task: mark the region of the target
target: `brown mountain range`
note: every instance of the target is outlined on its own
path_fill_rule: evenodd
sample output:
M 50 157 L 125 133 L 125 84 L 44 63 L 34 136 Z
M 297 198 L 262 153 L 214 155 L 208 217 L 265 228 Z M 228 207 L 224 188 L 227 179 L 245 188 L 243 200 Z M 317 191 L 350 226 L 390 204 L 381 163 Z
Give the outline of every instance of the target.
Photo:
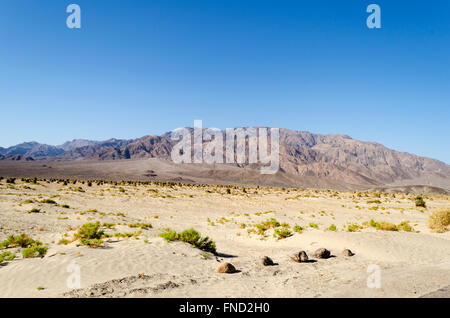
M 175 165 L 170 162 L 170 152 L 177 141 L 171 139 L 169 133 L 158 136 L 146 136 L 137 139 L 125 140 L 112 139 L 101 142 L 75 140 L 71 143 L 65 143 L 65 148 L 34 144 L 28 144 L 28 148 L 18 147 L 22 152 L 16 153 L 11 149 L 0 149 L 0 160 L 43 160 L 63 163 L 86 161 L 135 161 L 139 159 L 156 158 L 163 162 L 163 171 L 147 174 L 149 178 L 163 175 L 169 170 L 173 171 L 172 178 L 177 175 L 186 177 L 194 181 L 204 178 L 210 178 L 229 183 L 246 183 L 266 185 L 298 185 L 340 188 L 377 187 L 389 185 L 415 185 L 420 184 L 450 189 L 450 166 L 440 161 L 389 149 L 378 143 L 357 141 L 345 135 L 323 135 L 284 129 L 280 129 L 280 171 L 273 176 L 261 176 L 257 165 L 247 165 L 227 164 L 221 165 L 191 164 Z M 47 148 L 51 153 L 45 154 Z M 33 153 L 34 148 L 38 153 Z

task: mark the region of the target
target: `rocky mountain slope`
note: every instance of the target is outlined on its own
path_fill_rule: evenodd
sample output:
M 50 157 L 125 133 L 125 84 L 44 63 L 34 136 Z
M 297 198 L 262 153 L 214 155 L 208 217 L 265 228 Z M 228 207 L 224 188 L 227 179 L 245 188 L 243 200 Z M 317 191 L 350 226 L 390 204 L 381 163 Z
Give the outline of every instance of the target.
M 345 135 L 327 135 L 313 134 L 308 132 L 280 129 L 280 170 L 278 174 L 283 174 L 293 178 L 316 178 L 329 180 L 335 183 L 341 182 L 348 184 L 364 185 L 369 187 L 395 183 L 406 180 L 422 179 L 431 180 L 428 185 L 433 186 L 434 180 L 442 186 L 450 188 L 450 166 L 440 161 L 411 154 L 395 151 L 373 142 L 364 142 L 353 139 Z M 172 148 L 178 141 L 170 139 L 170 134 L 166 133 L 160 136 L 145 136 L 141 138 L 126 140 L 112 139 L 100 142 L 81 140 L 75 140 L 58 147 L 38 144 L 34 142 L 26 143 L 5 149 L 0 149 L 0 159 L 25 160 L 48 159 L 62 161 L 85 160 L 126 160 L 154 158 L 169 160 Z M 259 168 L 259 165 L 233 165 L 252 169 Z

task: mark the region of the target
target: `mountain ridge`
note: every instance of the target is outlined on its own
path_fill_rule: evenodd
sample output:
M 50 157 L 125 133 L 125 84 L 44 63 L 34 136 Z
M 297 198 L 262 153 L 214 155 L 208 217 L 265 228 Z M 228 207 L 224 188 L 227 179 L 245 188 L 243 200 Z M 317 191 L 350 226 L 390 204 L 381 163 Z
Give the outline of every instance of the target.
M 403 180 L 426 178 L 433 185 L 434 180 L 439 180 L 439 184 L 450 179 L 450 166 L 441 161 L 391 149 L 375 142 L 369 142 L 356 140 L 347 135 L 337 134 L 314 134 L 309 132 L 284 129 L 280 129 L 280 172 L 295 178 L 313 177 L 348 183 L 374 187 L 399 182 Z M 111 139 L 103 141 L 76 139 L 58 146 L 45 145 L 34 142 L 24 143 L 8 148 L 0 148 L 0 160 L 49 160 L 64 161 L 97 160 L 101 161 L 112 160 L 131 160 L 153 158 L 169 160 L 172 148 L 179 141 L 170 139 L 170 133 L 165 133 L 161 135 L 148 135 L 134 139 Z M 255 169 L 260 168 L 260 164 L 247 164 L 234 164 L 241 168 Z M 193 129 L 188 128 L 192 134 Z

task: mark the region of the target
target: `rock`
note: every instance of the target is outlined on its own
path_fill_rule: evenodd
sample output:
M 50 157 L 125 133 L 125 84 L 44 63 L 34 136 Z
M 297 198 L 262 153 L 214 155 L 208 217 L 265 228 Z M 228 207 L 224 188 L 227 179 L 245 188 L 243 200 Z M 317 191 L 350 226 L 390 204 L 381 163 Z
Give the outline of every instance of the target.
M 267 256 L 264 256 L 261 261 L 264 266 L 273 266 L 274 264 L 273 260 Z
M 319 249 L 315 251 L 314 256 L 317 258 L 326 259 L 330 257 L 331 255 L 330 251 L 324 248 L 319 248 Z
M 296 262 L 306 262 L 308 261 L 308 257 L 305 251 L 301 251 L 298 253 L 293 253 L 295 254 L 291 255 L 291 259 Z
M 348 249 L 344 249 L 342 253 L 344 257 L 345 256 L 350 257 L 354 255 L 355 255 L 352 251 Z
M 236 272 L 236 268 L 231 264 L 229 263 L 224 262 L 226 263 L 222 263 L 216 268 L 216 272 L 221 273 L 232 273 Z

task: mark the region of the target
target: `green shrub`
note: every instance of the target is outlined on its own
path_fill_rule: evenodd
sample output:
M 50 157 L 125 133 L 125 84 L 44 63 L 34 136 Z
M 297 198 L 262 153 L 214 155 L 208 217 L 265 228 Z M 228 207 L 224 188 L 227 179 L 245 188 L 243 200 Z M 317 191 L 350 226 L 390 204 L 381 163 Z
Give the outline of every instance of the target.
M 314 223 L 311 223 L 310 222 L 309 227 L 317 229 L 319 229 L 319 226 L 318 225 Z
M 405 221 L 401 222 L 401 223 L 397 225 L 397 229 L 403 231 L 407 232 L 411 232 L 415 230 L 414 229 L 409 223 L 409 221 Z
M 194 247 L 204 251 L 209 252 L 216 254 L 216 247 L 215 242 L 211 240 L 207 237 L 202 238 L 199 232 L 192 228 L 186 230 L 180 233 L 177 232 L 168 228 L 163 232 L 158 235 L 163 238 L 168 242 L 178 240 L 190 244 Z
M 12 260 L 17 256 L 9 251 L 7 251 L 0 254 L 0 264 L 4 261 L 10 261 Z
M 378 230 L 391 231 L 398 231 L 398 229 L 396 225 L 392 223 L 384 221 L 380 222 L 377 222 L 372 219 L 369 224 L 370 224 L 370 226 L 374 227 Z
M 98 248 L 102 246 L 103 246 L 103 240 L 99 239 L 89 239 L 85 238 L 80 240 L 80 243 L 87 246 L 91 248 Z
M 87 223 L 82 225 L 79 230 L 76 234 L 75 237 L 81 240 L 84 239 L 101 239 L 104 235 L 104 231 L 99 230 L 100 226 L 100 224 L 98 221 L 94 223 Z
M 66 239 L 62 238 L 58 243 L 60 245 L 66 245 L 70 243 L 70 241 Z
M 331 224 L 328 229 L 328 230 L 333 231 L 335 231 L 336 233 L 337 229 L 337 228 L 335 224 Z
M 34 246 L 23 249 L 22 252 L 23 258 L 27 258 L 44 257 L 47 252 L 48 248 L 44 246 L 38 245 L 34 245 Z
M 11 184 L 15 184 L 15 182 L 16 178 L 15 178 L 10 177 L 6 179 L 6 183 Z
M 425 208 L 426 206 L 426 202 L 424 201 L 422 196 L 417 196 L 415 200 L 415 203 L 416 207 L 421 207 Z
M 277 237 L 279 239 L 283 239 L 292 236 L 292 232 L 286 227 L 282 227 L 280 228 L 276 228 L 274 231 L 274 237 Z
M 301 234 L 304 228 L 301 226 L 297 224 L 296 224 L 293 229 L 294 231 L 300 234 Z
M 163 238 L 168 242 L 178 240 L 178 235 L 176 231 L 172 230 L 169 228 L 165 229 L 165 232 L 160 233 L 159 236 Z
M 134 224 L 128 224 L 128 227 L 132 228 L 136 228 L 147 229 L 153 228 L 152 224 L 150 223 L 136 223 Z
M 193 246 L 201 250 L 215 254 L 217 253 L 216 248 L 215 242 L 209 239 L 211 238 L 207 237 L 203 237 L 205 238 L 200 238 L 197 242 L 193 243 Z
M 189 229 L 184 231 L 179 234 L 179 240 L 183 242 L 193 244 L 200 240 L 201 236 L 199 232 L 192 228 Z
M 348 224 L 347 227 L 347 232 L 356 232 L 362 229 L 363 228 L 359 225 L 355 223 L 351 223 L 353 224 Z
M 25 247 L 29 247 L 33 245 L 41 245 L 42 243 L 34 240 L 26 234 L 22 232 L 22 234 L 16 236 L 12 235 L 8 236 L 8 238 L 1 243 L 0 246 L 2 248 L 20 247 L 24 248 Z

